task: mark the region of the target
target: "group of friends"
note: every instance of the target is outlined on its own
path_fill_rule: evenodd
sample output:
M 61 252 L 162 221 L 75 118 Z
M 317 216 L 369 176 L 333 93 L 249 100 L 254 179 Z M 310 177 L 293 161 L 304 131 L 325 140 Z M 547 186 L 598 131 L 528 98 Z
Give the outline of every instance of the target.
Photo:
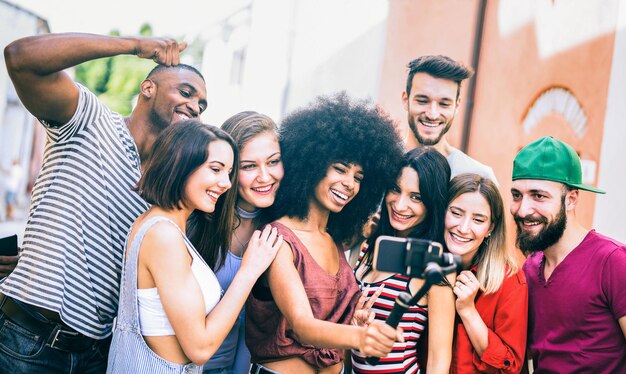
M 270 117 L 250 110 L 233 115 L 220 128 L 202 123 L 198 117 L 207 108 L 205 80 L 197 69 L 179 62 L 186 45 L 170 39 L 114 37 L 72 33 L 40 35 L 17 40 L 5 48 L 7 69 L 22 103 L 45 126 L 47 138 L 42 169 L 36 182 L 20 255 L 0 257 L 0 372 L 161 373 L 427 373 L 523 372 L 531 358 L 534 373 L 625 373 L 626 367 L 626 245 L 579 225 L 575 212 L 582 191 L 604 192 L 582 183 L 580 160 L 572 147 L 553 137 L 543 137 L 522 148 L 513 164 L 510 212 L 517 227 L 517 246 L 529 255 L 521 269 L 506 241 L 505 208 L 493 170 L 450 145 L 445 139 L 460 105 L 460 85 L 474 73 L 461 63 L 444 56 L 423 56 L 408 63 L 407 89 L 401 94 L 408 121 L 407 134 L 398 134 L 391 119 L 381 109 L 343 94 L 323 97 L 289 115 L 277 126 Z M 462 259 L 460 272 L 448 275 L 404 314 L 397 329 L 385 323 L 399 292 L 416 293 L 425 280 L 376 270 L 374 256 L 375 241 L 382 235 L 432 240 Z M 87 60 L 129 53 L 158 63 L 141 84 L 136 106 L 127 118 L 111 111 L 87 89 L 74 81 L 63 71 Z M 343 250 L 350 246 L 357 248 L 352 265 Z M 372 366 L 365 358 L 381 358 Z

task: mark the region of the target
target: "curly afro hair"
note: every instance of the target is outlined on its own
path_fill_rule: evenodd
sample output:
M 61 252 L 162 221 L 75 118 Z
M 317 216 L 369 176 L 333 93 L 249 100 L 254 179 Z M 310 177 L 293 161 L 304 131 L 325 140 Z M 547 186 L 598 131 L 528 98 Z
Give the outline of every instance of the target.
M 370 215 L 375 212 L 386 190 L 393 183 L 402 163 L 403 156 L 400 140 L 388 115 L 366 101 L 353 101 L 343 92 L 332 96 L 320 97 L 308 107 L 297 110 L 284 119 L 279 130 L 281 151 L 285 173 L 270 215 L 274 218 L 286 216 L 302 219 L 306 219 L 309 213 L 309 203 L 319 182 L 325 177 L 330 166 L 337 162 L 360 165 L 363 169 L 364 175 L 358 195 L 338 213 L 330 215 L 327 230 L 336 242 L 342 243 L 354 237 L 360 230 Z

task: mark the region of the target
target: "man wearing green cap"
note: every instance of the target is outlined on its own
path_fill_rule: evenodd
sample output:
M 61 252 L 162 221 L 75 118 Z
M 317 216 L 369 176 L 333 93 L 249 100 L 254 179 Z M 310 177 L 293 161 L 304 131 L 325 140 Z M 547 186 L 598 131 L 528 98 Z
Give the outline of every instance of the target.
M 517 226 L 517 245 L 525 252 L 530 254 L 523 267 L 529 290 L 529 345 L 536 373 L 571 373 L 578 372 L 601 373 L 623 373 L 626 368 L 626 245 L 588 229 L 577 222 L 575 209 L 580 196 L 579 190 L 602 193 L 599 189 L 583 184 L 579 157 L 572 147 L 552 137 L 544 137 L 524 147 L 515 158 L 513 168 L 512 201 L 510 209 Z

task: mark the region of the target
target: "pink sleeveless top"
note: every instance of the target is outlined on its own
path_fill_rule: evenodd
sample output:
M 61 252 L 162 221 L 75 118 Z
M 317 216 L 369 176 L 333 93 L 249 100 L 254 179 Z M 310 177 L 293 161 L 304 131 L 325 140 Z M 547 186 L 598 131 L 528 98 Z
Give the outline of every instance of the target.
M 314 367 L 323 369 L 343 361 L 343 349 L 321 349 L 299 343 L 293 331 L 275 303 L 268 288 L 257 283 L 246 304 L 246 342 L 252 357 L 252 362 L 262 363 L 281 360 L 296 356 L 301 358 Z M 360 293 L 350 266 L 347 262 L 343 253 L 338 246 L 339 270 L 336 275 L 329 274 L 317 264 L 303 244 L 291 230 L 279 223 L 274 222 L 270 225 L 275 227 L 292 249 L 295 266 L 306 291 L 314 317 L 318 319 L 341 324 L 349 324 L 351 319 Z

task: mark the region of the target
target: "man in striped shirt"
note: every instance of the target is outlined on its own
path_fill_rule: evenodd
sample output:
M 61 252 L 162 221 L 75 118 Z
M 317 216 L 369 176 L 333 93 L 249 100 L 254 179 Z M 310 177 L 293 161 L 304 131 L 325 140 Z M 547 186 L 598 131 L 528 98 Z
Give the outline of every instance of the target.
M 179 63 L 179 54 L 187 45 L 173 40 L 153 38 L 125 38 L 80 34 L 48 34 L 17 40 L 7 46 L 4 51 L 9 74 L 24 105 L 45 127 L 47 136 L 42 169 L 33 190 L 31 207 L 19 261 L 14 271 L 0 283 L 0 368 L 12 372 L 105 372 L 113 319 L 116 315 L 124 241 L 131 224 L 148 206 L 133 189 L 141 174 L 141 163 L 145 161 L 158 134 L 171 123 L 199 115 L 206 108 L 206 89 L 204 79 L 196 69 Z M 74 82 L 63 70 L 85 61 L 121 54 L 132 54 L 155 61 L 158 65 L 141 84 L 137 105 L 128 118 L 112 112 L 84 87 Z

